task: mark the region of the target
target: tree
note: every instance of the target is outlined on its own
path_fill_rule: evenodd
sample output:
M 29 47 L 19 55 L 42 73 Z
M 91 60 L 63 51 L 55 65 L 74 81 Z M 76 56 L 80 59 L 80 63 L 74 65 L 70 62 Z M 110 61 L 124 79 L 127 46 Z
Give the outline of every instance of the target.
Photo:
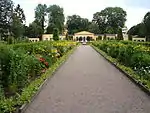
M 50 30 L 46 32 L 53 32 L 54 27 L 55 28 L 59 28 L 57 29 L 61 32 L 59 33 L 62 33 L 64 29 L 64 22 L 65 20 L 63 7 L 62 9 L 60 6 L 56 5 L 51 5 L 53 6 L 49 6 L 48 11 L 48 26 L 47 30 Z
M 145 37 L 146 33 L 146 31 L 144 23 L 142 23 L 144 22 L 140 23 L 130 28 L 127 33 L 129 35 L 137 35 L 139 37 Z
M 11 28 L 12 21 L 13 9 L 13 2 L 10 0 L 0 0 L 0 33 L 1 37 L 5 37 L 4 41 L 5 39 L 6 41 L 6 36 L 8 36 L 9 35 L 11 31 L 10 32 Z
M 40 38 L 42 33 L 42 27 L 37 24 L 36 22 L 32 22 L 29 26 L 29 27 L 24 28 L 26 29 L 26 33 L 27 37 L 32 38 L 38 38 L 36 37 Z
M 16 39 L 20 38 L 22 35 L 23 37 L 24 31 L 25 17 L 23 9 L 21 8 L 19 4 L 18 4 L 14 10 L 12 20 L 12 24 L 11 28 L 13 35 Z
M 122 29 L 120 27 L 118 30 L 117 36 L 117 40 L 123 40 L 123 38 Z
M 90 24 L 89 22 L 88 31 L 93 33 L 96 34 L 100 34 L 102 32 L 100 32 L 98 24 L 97 24 L 93 22 L 91 22 Z
M 101 33 L 106 33 L 111 32 L 115 34 L 117 33 L 118 29 L 124 27 L 124 26 L 126 19 L 126 10 L 125 12 L 122 8 L 118 7 L 109 7 L 107 8 L 106 8 L 100 12 L 95 13 L 93 16 L 93 22 L 97 23 L 99 25 L 99 29 L 103 32 Z
M 145 34 L 147 41 L 150 41 L 150 12 L 148 12 L 144 17 L 144 22 L 143 20 L 145 27 L 146 34 L 145 32 Z
M 85 31 L 83 30 L 87 31 L 89 28 L 89 23 L 88 19 L 84 18 L 82 18 L 78 15 L 71 15 L 73 16 L 68 16 L 67 19 L 67 26 L 68 32 L 69 34 L 73 34 L 80 31 Z
M 107 37 L 106 34 L 104 34 L 103 39 L 104 40 L 106 40 Z
M 53 31 L 53 40 L 57 41 L 58 39 L 59 41 L 59 32 L 58 28 L 54 28 Z
M 132 35 L 128 35 L 128 40 L 132 41 Z
M 137 25 L 132 27 L 128 30 L 127 34 L 132 35 L 138 35 L 138 29 Z
M 46 19 L 45 20 L 47 13 L 47 5 L 45 4 L 38 4 L 38 5 L 35 10 L 35 21 L 39 27 L 40 26 L 42 29 L 42 33 L 44 33 L 44 31 Z
M 47 35 L 48 34 L 52 34 L 53 32 L 53 28 L 54 30 L 55 26 L 52 22 L 51 24 L 49 24 L 46 30 Z
M 13 18 L 12 29 L 13 36 L 16 40 L 17 39 L 23 36 L 24 32 L 24 26 L 23 26 L 18 18 L 19 17 L 14 16 Z

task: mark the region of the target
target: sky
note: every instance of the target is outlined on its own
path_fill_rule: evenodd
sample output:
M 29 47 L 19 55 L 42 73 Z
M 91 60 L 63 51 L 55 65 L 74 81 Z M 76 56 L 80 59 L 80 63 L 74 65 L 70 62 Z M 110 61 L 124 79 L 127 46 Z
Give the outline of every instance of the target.
M 21 6 L 24 10 L 26 17 L 26 21 L 27 25 L 33 21 L 34 19 L 34 11 L 36 7 L 39 3 L 46 4 L 47 6 L 55 4 L 60 6 L 60 7 L 64 8 L 64 11 L 65 17 L 75 14 L 79 15 L 84 18 L 88 18 L 91 22 L 94 13 L 99 12 L 105 8 L 108 7 L 120 7 L 124 9 L 127 13 L 127 20 L 125 25 L 129 28 L 128 29 L 134 25 L 135 25 L 139 23 L 143 20 L 145 14 L 149 11 L 150 11 L 150 0 L 13 0 L 15 4 L 20 4 Z

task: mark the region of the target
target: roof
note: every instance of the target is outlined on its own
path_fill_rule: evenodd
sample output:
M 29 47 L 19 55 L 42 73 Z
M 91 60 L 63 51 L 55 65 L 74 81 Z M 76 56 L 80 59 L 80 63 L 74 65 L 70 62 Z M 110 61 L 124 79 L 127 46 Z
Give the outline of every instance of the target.
M 95 34 L 87 31 L 82 31 L 74 34 L 77 35 L 93 35 Z

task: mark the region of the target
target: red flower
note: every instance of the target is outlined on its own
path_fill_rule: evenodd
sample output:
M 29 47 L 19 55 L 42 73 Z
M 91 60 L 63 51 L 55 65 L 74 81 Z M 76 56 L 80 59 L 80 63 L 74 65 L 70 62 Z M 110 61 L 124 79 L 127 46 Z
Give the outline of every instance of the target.
M 48 67 L 49 66 L 48 62 L 44 62 L 44 64 Z
M 44 58 L 40 58 L 39 61 L 41 62 L 45 62 L 45 59 Z

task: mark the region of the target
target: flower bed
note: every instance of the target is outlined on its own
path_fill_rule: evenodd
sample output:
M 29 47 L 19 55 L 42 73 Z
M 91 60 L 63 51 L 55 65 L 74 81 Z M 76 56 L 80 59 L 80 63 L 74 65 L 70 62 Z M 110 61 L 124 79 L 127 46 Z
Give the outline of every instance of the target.
M 17 107 L 19 107 L 23 104 L 29 101 L 33 95 L 37 91 L 39 87 L 48 76 L 51 72 L 52 72 L 59 66 L 61 57 L 66 55 L 67 52 L 76 46 L 76 42 L 69 42 L 62 41 L 58 42 L 47 42 L 29 43 L 23 44 L 9 45 L 11 46 L 4 45 L 0 46 L 0 113 L 7 113 L 15 111 Z
M 115 58 L 115 63 L 119 63 L 119 64 L 124 66 L 124 69 L 130 72 L 132 72 L 132 77 L 133 77 L 139 82 L 149 89 L 150 89 L 150 48 L 142 45 L 137 44 L 125 43 L 125 44 L 121 42 L 113 41 L 102 41 L 98 42 L 93 42 L 92 44 L 99 49 L 103 51 L 109 56 L 111 56 L 114 60 Z

